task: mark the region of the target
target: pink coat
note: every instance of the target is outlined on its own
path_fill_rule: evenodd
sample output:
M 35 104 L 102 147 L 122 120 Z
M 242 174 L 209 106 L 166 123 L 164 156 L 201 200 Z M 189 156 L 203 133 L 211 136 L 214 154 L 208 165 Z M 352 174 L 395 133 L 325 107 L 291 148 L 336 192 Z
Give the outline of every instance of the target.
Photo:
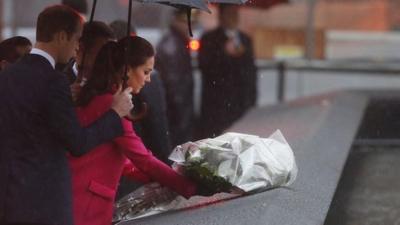
M 190 197 L 196 193 L 196 185 L 174 171 L 168 166 L 154 157 L 150 151 L 146 149 L 141 140 L 135 133 L 131 122 L 125 119 L 121 119 L 125 131 L 124 135 L 113 140 L 105 144 L 98 146 L 90 152 L 82 157 L 76 158 L 69 156 L 69 160 L 72 172 L 74 225 L 111 225 L 114 199 L 121 175 L 126 175 L 143 182 L 154 181 L 158 182 L 163 185 L 169 187 L 178 193 L 186 197 Z M 111 107 L 112 98 L 112 94 L 105 94 L 94 98 L 87 107 L 77 109 L 77 113 L 81 123 L 84 126 L 88 125 L 97 119 Z

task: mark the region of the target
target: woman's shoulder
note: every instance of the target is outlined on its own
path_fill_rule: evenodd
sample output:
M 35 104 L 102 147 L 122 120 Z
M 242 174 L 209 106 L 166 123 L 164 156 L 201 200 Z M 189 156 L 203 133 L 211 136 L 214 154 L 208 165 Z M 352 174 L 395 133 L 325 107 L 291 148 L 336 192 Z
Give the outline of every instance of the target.
M 96 104 L 100 104 L 100 105 L 105 103 L 109 103 L 111 105 L 113 99 L 113 95 L 110 93 L 105 93 L 107 94 L 103 94 L 95 96 L 91 102 L 91 103 Z
M 110 109 L 113 99 L 113 95 L 108 93 L 106 94 L 98 95 L 93 98 L 87 106 L 77 108 L 77 112 L 78 116 L 82 123 L 87 124 L 92 122 L 100 117 Z
M 109 109 L 111 106 L 113 99 L 113 95 L 110 93 L 106 93 L 108 94 L 103 94 L 95 96 L 89 103 L 86 107 L 82 107 L 85 108 L 92 108 L 98 110 L 105 109 Z

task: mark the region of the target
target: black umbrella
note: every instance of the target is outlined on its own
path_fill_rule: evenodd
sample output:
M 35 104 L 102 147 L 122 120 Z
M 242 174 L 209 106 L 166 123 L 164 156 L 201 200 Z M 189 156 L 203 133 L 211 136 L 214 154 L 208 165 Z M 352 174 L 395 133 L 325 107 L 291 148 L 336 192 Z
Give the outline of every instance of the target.
M 210 13 L 211 12 L 208 8 L 207 6 L 208 2 L 207 0 L 135 0 L 142 3 L 155 3 L 162 4 L 174 7 L 180 9 L 186 9 L 187 11 L 188 24 L 190 36 L 193 36 L 192 32 L 191 23 L 191 10 L 193 9 L 197 9 L 205 11 Z
M 211 12 L 208 8 L 208 3 L 222 3 L 239 4 L 243 4 L 247 2 L 249 0 L 135 0 L 135 1 L 143 3 L 155 3 L 162 4 L 170 6 L 181 9 L 187 9 L 188 11 L 187 16 L 188 14 L 188 19 L 189 31 L 192 37 L 192 33 L 190 21 L 191 13 L 191 9 L 197 9 L 205 11 L 210 13 Z M 93 3 L 89 22 L 93 21 L 94 16 L 97 2 L 97 0 L 94 0 Z M 129 0 L 128 17 L 128 22 L 130 26 L 131 19 L 132 3 L 133 0 Z M 130 31 L 130 27 L 129 25 L 128 27 L 127 34 L 129 35 Z
M 235 4 L 243 4 L 247 2 L 249 0 L 209 0 L 210 3 L 220 3 Z M 264 0 L 257 0 L 260 1 L 266 1 Z
M 155 3 L 167 5 L 182 9 L 187 9 L 188 24 L 190 35 L 193 36 L 191 26 L 191 11 L 193 8 L 205 11 L 210 12 L 207 6 L 208 3 L 223 3 L 240 4 L 244 4 L 249 0 L 134 0 L 143 3 Z M 132 7 L 133 0 L 129 0 L 128 17 L 127 36 L 130 35 Z M 97 3 L 97 0 L 93 0 L 93 1 L 89 22 L 90 23 L 93 21 Z M 86 52 L 83 56 L 82 66 L 83 68 Z M 79 82 L 83 77 L 78 77 Z

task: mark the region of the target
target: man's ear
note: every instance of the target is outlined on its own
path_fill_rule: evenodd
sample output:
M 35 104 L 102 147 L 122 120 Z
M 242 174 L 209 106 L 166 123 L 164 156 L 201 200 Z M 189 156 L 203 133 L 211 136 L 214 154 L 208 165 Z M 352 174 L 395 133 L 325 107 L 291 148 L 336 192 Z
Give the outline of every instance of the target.
M 63 42 L 68 41 L 68 36 L 66 32 L 64 31 L 59 31 L 61 32 L 56 32 L 58 33 L 54 34 L 54 39 L 58 41 L 59 42 Z
M 10 63 L 9 62 L 5 60 L 1 60 L 0 63 L 0 69 L 1 71 L 5 69 L 9 64 L 10 66 Z

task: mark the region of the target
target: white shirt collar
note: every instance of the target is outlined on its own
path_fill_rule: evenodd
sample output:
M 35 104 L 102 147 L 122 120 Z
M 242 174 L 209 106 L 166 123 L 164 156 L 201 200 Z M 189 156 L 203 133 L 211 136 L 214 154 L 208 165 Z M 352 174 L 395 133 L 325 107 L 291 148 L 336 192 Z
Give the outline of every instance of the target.
M 77 63 L 75 62 L 72 67 L 73 73 L 76 77 L 78 74 Z
M 42 56 L 47 59 L 54 69 L 55 69 L 55 60 L 51 55 L 46 52 L 42 50 L 37 48 L 33 48 L 30 53 L 30 54 L 34 54 Z

